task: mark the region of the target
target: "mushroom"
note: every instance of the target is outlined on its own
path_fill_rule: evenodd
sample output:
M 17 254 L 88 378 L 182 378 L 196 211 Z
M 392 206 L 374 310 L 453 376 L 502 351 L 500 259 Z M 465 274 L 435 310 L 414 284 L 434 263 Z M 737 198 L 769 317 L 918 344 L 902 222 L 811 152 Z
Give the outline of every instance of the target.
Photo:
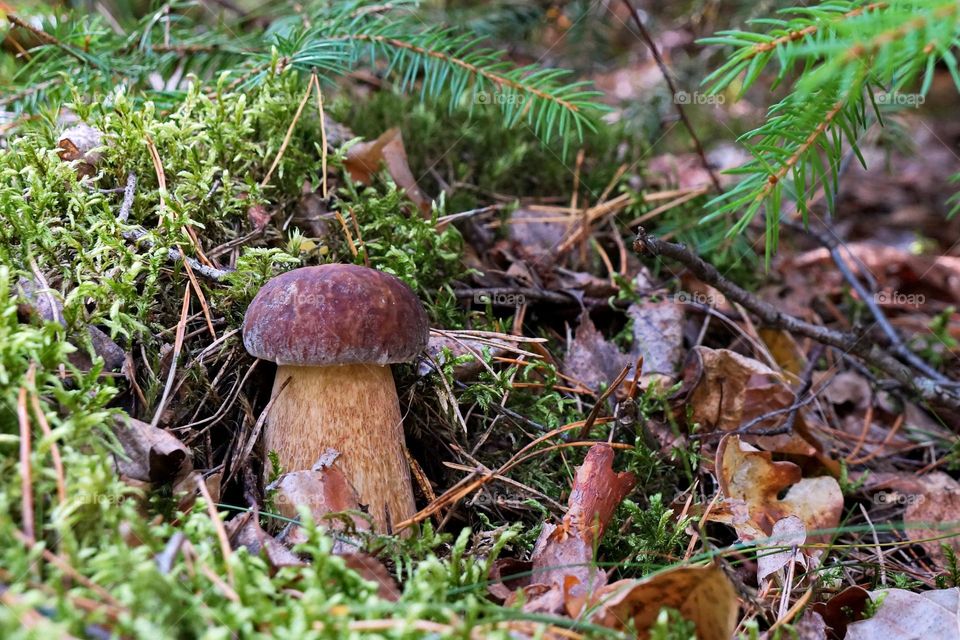
M 265 447 L 275 452 L 284 471 L 308 470 L 330 448 L 340 453 L 334 462 L 345 474 L 373 519 L 375 530 L 392 533 L 394 525 L 414 515 L 415 509 L 409 466 L 406 460 L 401 413 L 390 364 L 410 361 L 426 347 L 429 327 L 424 307 L 409 287 L 396 277 L 367 267 L 344 264 L 329 264 L 292 270 L 265 283 L 246 311 L 243 327 L 243 342 L 249 354 L 278 364 L 273 390 L 273 403 L 266 418 Z

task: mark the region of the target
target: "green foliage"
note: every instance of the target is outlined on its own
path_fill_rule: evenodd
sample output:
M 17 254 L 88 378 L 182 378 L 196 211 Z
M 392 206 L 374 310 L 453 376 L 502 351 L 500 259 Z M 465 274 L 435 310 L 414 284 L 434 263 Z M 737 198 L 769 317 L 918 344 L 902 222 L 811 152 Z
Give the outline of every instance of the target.
M 696 629 L 696 625 L 691 621 L 684 618 L 680 612 L 675 609 L 664 607 L 659 613 L 656 620 L 650 629 L 649 636 L 651 640 L 696 640 L 697 636 Z
M 682 556 L 688 540 L 688 536 L 685 530 L 695 519 L 687 517 L 677 521 L 673 510 L 664 505 L 662 495 L 658 493 L 647 497 L 645 507 L 629 499 L 623 502 L 618 520 L 629 522 L 629 528 L 621 538 L 615 541 L 605 541 L 605 545 L 611 545 L 611 549 L 629 550 L 629 555 L 621 564 L 630 566 L 631 570 L 643 575 L 651 573 L 672 563 Z
M 447 212 L 454 213 L 489 204 L 492 194 L 516 197 L 549 196 L 568 192 L 572 185 L 572 163 L 551 146 L 545 146 L 532 128 L 520 125 L 504 136 L 501 116 L 496 104 L 452 105 L 451 109 L 436 109 L 421 103 L 414 97 L 401 95 L 393 91 L 381 91 L 367 98 L 357 100 L 345 95 L 331 102 L 330 113 L 347 124 L 359 135 L 372 140 L 393 125 L 400 127 L 413 172 L 421 186 L 430 194 L 449 190 Z M 623 156 L 643 156 L 649 151 L 642 135 L 625 123 L 585 131 L 580 145 L 585 151 L 584 169 L 581 173 L 581 189 L 594 201 L 614 176 Z M 450 102 L 445 94 L 437 99 L 443 102 Z M 445 183 L 439 181 L 435 175 L 441 175 Z M 471 185 L 483 185 L 479 191 Z
M 940 547 L 947 561 L 944 569 L 946 574 L 936 576 L 936 583 L 938 588 L 943 589 L 951 588 L 960 586 L 960 565 L 955 549 L 949 544 L 945 543 L 941 543 Z
M 781 211 L 785 199 L 794 201 L 806 220 L 808 199 L 818 186 L 824 190 L 827 202 L 832 204 L 837 185 L 839 167 L 847 145 L 859 156 L 857 142 L 873 117 L 882 122 L 887 107 L 914 105 L 927 93 L 937 64 L 945 65 L 960 88 L 960 74 L 953 51 L 960 42 L 960 12 L 954 0 L 914 0 L 891 3 L 845 2 L 832 0 L 816 6 L 784 10 L 784 17 L 753 21 L 767 32 L 723 31 L 702 42 L 733 48 L 726 61 L 705 80 L 714 94 L 734 85 L 741 95 L 756 82 L 770 65 L 779 67 L 771 86 L 787 85 L 788 95 L 769 109 L 766 123 L 740 137 L 754 158 L 733 172 L 743 177 L 733 189 L 711 200 L 709 219 L 739 211 L 742 216 L 730 233 L 741 232 L 763 208 L 765 215 L 767 260 L 776 249 Z
M 418 3 L 405 0 L 382 5 L 359 1 L 320 4 L 306 12 L 279 19 L 263 34 L 247 33 L 238 22 L 209 29 L 195 22 L 197 3 L 188 0 L 169 2 L 120 36 L 101 19 L 56 19 L 44 15 L 43 30 L 57 42 L 36 47 L 29 63 L 17 68 L 12 79 L 13 91 L 27 90 L 13 101 L 22 108 L 63 95 L 63 84 L 68 79 L 86 94 L 97 92 L 109 93 L 117 76 L 158 104 L 172 105 L 184 93 L 178 88 L 155 89 L 151 83 L 153 73 L 165 78 L 184 71 L 206 81 L 218 75 L 217 94 L 226 87 L 248 90 L 288 67 L 305 75 L 317 70 L 326 76 L 344 75 L 362 66 L 385 69 L 385 78 L 425 99 L 445 95 L 451 107 L 461 104 L 496 104 L 506 126 L 526 123 L 545 142 L 559 136 L 566 147 L 571 137 L 581 137 L 600 108 L 593 99 L 597 94 L 584 83 L 567 81 L 565 70 L 512 66 L 501 52 L 486 48 L 476 36 L 444 27 L 425 25 L 415 12 Z

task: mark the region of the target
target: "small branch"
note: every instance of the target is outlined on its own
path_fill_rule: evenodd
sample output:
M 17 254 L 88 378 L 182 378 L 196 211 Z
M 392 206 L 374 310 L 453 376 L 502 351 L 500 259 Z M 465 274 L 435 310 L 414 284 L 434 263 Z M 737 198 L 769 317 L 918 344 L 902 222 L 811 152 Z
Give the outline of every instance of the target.
M 706 262 L 682 245 L 663 241 L 648 234 L 641 228 L 634 242 L 634 249 L 639 253 L 647 253 L 654 256 L 662 255 L 682 263 L 704 282 L 718 289 L 731 300 L 737 302 L 761 319 L 765 324 L 807 337 L 829 346 L 854 354 L 891 377 L 904 387 L 911 390 L 924 400 L 942 406 L 960 410 L 960 396 L 929 377 L 918 374 L 916 370 L 906 366 L 876 344 L 864 341 L 864 336 L 843 332 L 812 324 L 782 312 L 776 307 L 754 296 L 720 274 L 715 267 Z
M 634 8 L 629 0 L 623 0 L 624 4 L 632 17 L 641 37 L 651 53 L 657 65 L 669 88 L 675 108 L 683 124 L 692 139 L 697 153 L 705 170 L 707 171 L 715 190 L 719 193 L 723 192 L 718 178 L 707 160 L 702 144 L 686 114 L 684 107 L 677 99 L 678 92 L 667 67 L 657 47 L 645 27 L 638 13 Z
M 809 227 L 804 227 L 797 223 L 787 222 L 787 227 L 807 233 L 814 238 L 828 250 L 833 260 L 843 277 L 866 305 L 890 343 L 890 348 L 893 354 L 931 379 L 942 385 L 954 384 L 951 380 L 934 369 L 908 348 L 877 303 L 874 295 L 868 291 L 852 271 L 842 256 L 839 248 L 840 242 L 833 231 L 828 227 L 822 231 Z
M 818 24 L 805 27 L 803 29 L 795 30 L 766 42 L 759 43 L 753 46 L 749 54 L 743 57 L 743 60 L 749 60 L 762 53 L 768 52 L 776 48 L 781 45 L 800 40 L 809 35 L 816 33 L 823 25 Z M 884 9 L 888 6 L 886 2 L 877 2 L 857 8 L 843 14 L 840 18 L 829 23 L 832 26 L 837 22 L 860 15 L 873 10 Z
M 439 60 L 466 70 L 472 75 L 482 77 L 498 87 L 506 87 L 519 92 L 531 94 L 543 100 L 552 102 L 574 113 L 580 112 L 580 106 L 528 84 L 514 80 L 504 75 L 478 66 L 448 53 L 424 48 L 397 38 L 373 34 L 351 34 L 329 38 L 333 40 L 368 42 L 374 42 Z
M 46 44 L 56 46 L 82 63 L 91 65 L 99 68 L 99 65 L 92 61 L 85 58 L 75 51 L 71 46 L 67 45 L 51 35 L 31 25 L 15 15 L 8 13 L 5 17 L 10 24 L 28 31 Z
M 181 260 L 188 264 L 195 274 L 214 281 L 220 281 L 230 274 L 233 270 L 218 269 L 204 264 L 193 258 L 185 256 L 178 248 L 168 248 L 168 260 L 175 263 Z M 121 223 L 127 223 L 134 203 L 137 180 L 135 173 L 129 172 L 124 190 L 124 198 L 116 219 Z M 146 237 L 148 232 L 141 227 L 137 226 L 121 233 L 123 238 L 135 243 L 141 243 L 150 248 L 154 247 L 155 243 Z

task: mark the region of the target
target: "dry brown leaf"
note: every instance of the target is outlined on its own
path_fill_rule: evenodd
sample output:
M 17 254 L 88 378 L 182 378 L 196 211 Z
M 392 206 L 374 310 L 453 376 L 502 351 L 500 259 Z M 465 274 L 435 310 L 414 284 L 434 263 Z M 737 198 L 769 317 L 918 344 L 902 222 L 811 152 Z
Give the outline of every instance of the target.
M 593 551 L 616 508 L 637 482 L 635 476 L 628 472 L 614 472 L 612 466 L 615 451 L 607 444 L 596 444 L 589 450 L 582 465 L 577 470 L 568 504 L 568 511 L 559 525 L 545 523 L 532 555 L 531 583 L 522 589 L 526 600 L 523 609 L 529 612 L 567 613 L 574 616 L 589 595 L 606 583 L 606 574 L 595 567 L 593 561 Z
M 791 515 L 776 522 L 773 527 L 771 535 L 767 540 L 758 545 L 757 570 L 757 580 L 761 582 L 771 575 L 778 572 L 794 561 L 805 566 L 805 562 L 798 548 L 806 542 L 806 531 L 802 521 L 797 516 Z M 770 550 L 780 548 L 774 552 Z
M 799 377 L 806 366 L 806 358 L 796 341 L 790 333 L 782 329 L 758 328 L 758 334 L 781 369 Z
M 796 634 L 796 640 L 828 640 L 827 630 L 828 631 L 827 625 L 821 615 L 813 611 L 806 611 L 799 620 L 792 625 L 793 630 Z
M 538 260 L 543 259 L 552 262 L 557 249 L 574 223 L 578 220 L 572 216 L 567 220 L 559 220 L 563 216 L 553 212 L 544 212 L 523 208 L 519 208 L 511 214 L 507 229 L 508 237 L 512 242 L 514 247 L 523 258 Z
M 843 638 L 846 634 L 847 625 L 862 618 L 869 596 L 868 592 L 859 586 L 852 586 L 845 589 L 825 602 L 814 603 L 811 607 L 811 611 L 819 614 L 824 621 L 829 630 L 831 638 L 836 639 Z
M 616 345 L 606 339 L 601 332 L 597 330 L 588 312 L 583 311 L 574 338 L 570 341 L 563 363 L 563 373 L 584 384 L 591 389 L 598 389 L 601 384 L 608 384 L 615 380 L 624 368 L 633 364 L 629 357 L 620 351 Z
M 21 277 L 17 284 L 17 294 L 23 300 L 18 306 L 18 314 L 26 321 L 38 318 L 43 321 L 54 322 L 66 327 L 62 305 L 58 293 L 49 288 L 46 284 L 38 281 L 36 277 L 32 279 Z M 122 348 L 118 345 L 106 334 L 95 326 L 87 326 L 88 335 L 95 354 L 103 358 L 105 369 L 111 371 L 118 369 L 123 365 L 126 355 Z M 71 364 L 84 371 L 90 371 L 93 362 L 85 350 L 77 350 L 68 355 Z
M 676 379 L 678 370 L 683 358 L 683 334 L 684 310 L 682 305 L 668 299 L 657 302 L 648 300 L 630 305 L 626 312 L 633 322 L 632 331 L 634 340 L 629 358 L 635 362 L 642 355 L 641 379 L 645 381 L 661 380 L 667 386 Z
M 955 535 L 944 539 L 943 536 L 960 531 L 960 483 L 945 473 L 936 472 L 917 478 L 920 484 L 919 490 L 905 500 L 907 506 L 904 515 L 904 521 L 907 537 L 917 542 L 938 566 L 945 566 L 947 559 L 940 544 L 949 544 L 955 552 L 960 552 L 960 540 Z
M 252 555 L 263 555 L 274 569 L 290 566 L 305 566 L 304 562 L 285 546 L 263 530 L 259 523 L 259 513 L 255 511 L 249 511 L 226 521 L 225 526 L 232 548 L 236 549 L 242 547 L 246 548 Z
M 408 198 L 417 205 L 424 217 L 430 217 L 432 210 L 432 202 L 420 188 L 410 169 L 400 129 L 395 127 L 385 132 L 375 140 L 356 144 L 348 149 L 344 164 L 353 179 L 364 184 L 369 184 L 383 162 L 389 174 L 398 188 L 403 189 Z
M 82 177 L 95 175 L 97 166 L 102 158 L 103 134 L 98 130 L 84 123 L 80 123 L 64 130 L 61 135 L 58 142 L 58 155 L 63 161 L 75 163 L 77 173 Z
M 316 523 L 328 528 L 336 530 L 352 527 L 357 530 L 370 530 L 370 521 L 358 514 L 361 510 L 357 494 L 347 478 L 336 465 L 317 465 L 314 469 L 285 473 L 267 487 L 268 491 L 273 490 L 272 501 L 281 516 L 294 520 L 299 517 L 298 507 L 307 507 Z M 331 513 L 339 516 L 332 518 Z
M 715 349 L 699 346 L 693 349 L 684 372 L 685 403 L 693 408 L 692 419 L 708 431 L 733 431 L 752 420 L 773 411 L 790 407 L 795 403 L 796 397 L 783 376 L 761 362 L 725 349 Z M 746 440 L 772 451 L 810 456 L 817 455 L 817 447 L 801 435 L 805 430 L 802 409 L 796 420 L 794 431 L 787 434 L 767 436 L 745 436 Z M 788 418 L 785 412 L 756 424 L 757 431 L 776 427 Z
M 400 599 L 401 593 L 396 581 L 380 560 L 366 553 L 360 552 L 340 554 L 347 567 L 358 573 L 364 579 L 377 584 L 379 598 L 395 603 Z
M 955 588 L 915 593 L 900 589 L 888 589 L 869 592 L 870 599 L 881 604 L 873 616 L 868 619 L 852 623 L 847 628 L 846 640 L 886 640 L 894 638 L 898 640 L 960 640 L 960 589 Z
M 641 580 L 622 580 L 602 588 L 592 599 L 593 605 L 598 607 L 591 619 L 594 623 L 616 629 L 624 629 L 627 621 L 632 620 L 640 638 L 648 637 L 647 631 L 656 620 L 661 608 L 672 607 L 695 624 L 699 640 L 729 640 L 733 635 L 737 623 L 738 607 L 737 594 L 730 580 L 720 568 L 712 565 L 703 567 L 678 567 Z
M 114 454 L 116 469 L 120 475 L 140 482 L 159 483 L 171 482 L 192 470 L 191 452 L 183 443 L 170 433 L 141 421 L 124 416 L 116 419 L 114 432 L 126 455 Z
M 771 453 L 759 450 L 742 441 L 737 435 L 729 435 L 722 440 L 718 449 L 716 463 L 717 477 L 726 499 L 742 503 L 746 506 L 747 519 L 720 519 L 734 526 L 741 538 L 748 541 L 771 535 L 775 522 L 792 515 L 801 520 L 811 542 L 830 541 L 830 533 L 815 533 L 835 528 L 839 523 L 843 505 L 843 497 L 838 482 L 831 476 L 802 478 L 800 468 L 791 462 L 773 461 Z M 788 491 L 782 500 L 778 496 L 784 489 Z

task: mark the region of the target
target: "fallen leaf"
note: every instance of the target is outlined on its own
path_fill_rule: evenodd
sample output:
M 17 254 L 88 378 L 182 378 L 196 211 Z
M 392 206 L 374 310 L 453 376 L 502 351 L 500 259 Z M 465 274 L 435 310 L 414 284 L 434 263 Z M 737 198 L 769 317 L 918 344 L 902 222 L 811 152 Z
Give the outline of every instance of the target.
M 262 529 L 259 523 L 259 513 L 255 511 L 249 511 L 226 521 L 225 526 L 232 548 L 236 549 L 242 547 L 246 548 L 252 555 L 263 555 L 274 569 L 292 566 L 306 566 L 304 562 L 294 553 Z
M 788 408 L 796 402 L 796 397 L 783 375 L 760 362 L 726 349 L 714 349 L 698 346 L 693 349 L 684 372 L 684 384 L 681 393 L 684 404 L 692 408 L 691 420 L 698 423 L 705 431 L 733 431 L 754 419 L 776 410 Z M 771 451 L 809 456 L 817 456 L 818 448 L 805 437 L 802 408 L 795 422 L 794 430 L 786 434 L 763 436 L 743 436 L 746 440 Z M 754 425 L 757 431 L 775 428 L 788 419 L 785 412 Z
M 821 615 L 813 611 L 807 610 L 800 619 L 793 623 L 792 628 L 795 634 L 796 640 L 827 640 L 828 636 L 827 633 L 828 629 L 824 620 Z
M 62 132 L 58 141 L 58 155 L 63 161 L 75 163 L 77 173 L 81 176 L 93 176 L 96 172 L 96 168 L 102 159 L 103 135 L 100 131 L 84 123 L 80 123 L 66 129 Z
M 394 182 L 420 210 L 424 217 L 430 217 L 432 210 L 432 202 L 419 187 L 410 169 L 400 129 L 395 127 L 386 131 L 374 141 L 361 142 L 350 147 L 347 151 L 344 164 L 353 179 L 364 184 L 369 184 L 382 163 L 385 164 L 388 172 Z
M 667 607 L 678 610 L 684 618 L 696 624 L 698 640 L 730 640 L 736 628 L 739 605 L 736 592 L 730 580 L 719 567 L 711 565 L 701 567 L 693 566 L 673 568 L 641 580 L 622 580 L 602 588 L 591 599 L 592 606 L 598 607 L 591 617 L 592 622 L 615 629 L 625 629 L 627 621 L 632 621 L 640 639 L 648 637 L 647 631 L 653 624 L 662 608 Z
M 597 330 L 588 312 L 584 311 L 580 317 L 580 322 L 573 338 L 569 343 L 563 363 L 563 372 L 568 376 L 584 384 L 591 389 L 597 389 L 603 384 L 608 384 L 617 378 L 624 368 L 634 363 L 614 344 L 606 339 L 601 332 Z
M 400 600 L 401 593 L 396 581 L 380 560 L 366 553 L 360 552 L 339 554 L 344 561 L 347 567 L 356 572 L 365 580 L 375 583 L 378 588 L 378 596 L 382 599 L 392 602 Z
M 868 592 L 859 586 L 852 586 L 833 596 L 830 600 L 812 605 L 811 610 L 821 616 L 829 629 L 830 637 L 836 640 L 842 639 L 846 634 L 847 626 L 851 623 L 862 618 L 869 596 Z
M 671 300 L 666 299 L 656 302 L 647 299 L 641 303 L 632 303 L 626 311 L 633 324 L 632 328 L 633 340 L 630 357 L 635 362 L 642 355 L 641 379 L 648 381 L 657 380 L 663 381 L 665 386 L 671 384 L 676 378 L 683 356 L 683 331 L 684 313 L 683 306 Z
M 524 586 L 524 610 L 530 612 L 567 613 L 574 616 L 591 593 L 606 583 L 606 574 L 596 568 L 593 561 L 594 550 L 616 508 L 637 482 L 635 476 L 628 472 L 614 472 L 612 466 L 614 451 L 608 444 L 598 444 L 591 447 L 575 476 L 566 514 L 559 524 L 545 523 L 531 555 L 531 583 Z
M 371 527 L 369 521 L 360 515 L 361 509 L 356 492 L 343 472 L 335 465 L 317 465 L 314 469 L 285 473 L 267 487 L 267 491 L 272 491 L 271 500 L 280 515 L 293 520 L 299 518 L 299 507 L 307 507 L 316 523 L 331 529 L 341 530 L 348 526 L 348 522 L 339 518 L 340 514 L 350 522 L 352 527 L 357 530 L 367 530 Z
M 937 566 L 945 566 L 948 561 L 940 544 L 947 544 L 956 552 L 960 553 L 960 539 L 955 535 L 945 538 L 943 536 L 960 531 L 960 483 L 945 473 L 935 472 L 918 478 L 920 490 L 903 500 L 907 505 L 904 514 L 905 533 L 909 539 L 917 542 Z
M 851 624 L 847 627 L 846 640 L 884 640 L 892 638 L 899 640 L 960 640 L 960 589 L 955 588 L 915 593 L 900 589 L 888 589 L 869 592 L 869 598 L 880 605 L 872 617 Z
M 806 565 L 803 557 L 800 553 L 799 547 L 806 542 L 806 531 L 802 521 L 797 516 L 791 515 L 774 523 L 771 535 L 767 540 L 757 545 L 757 580 L 762 583 L 767 577 L 778 572 L 794 562 Z M 769 549 L 779 549 L 773 552 Z
M 123 454 L 114 454 L 116 469 L 120 475 L 140 482 L 159 483 L 171 482 L 192 470 L 191 455 L 188 448 L 172 434 L 141 421 L 125 416 L 116 418 L 114 432 L 123 449 Z
M 770 452 L 761 451 L 743 441 L 737 435 L 727 435 L 721 442 L 717 450 L 716 470 L 721 489 L 728 500 L 740 502 L 746 506 L 747 521 L 722 520 L 733 526 L 744 541 L 771 536 L 775 522 L 792 515 L 800 518 L 810 542 L 827 542 L 832 537 L 830 533 L 814 533 L 834 529 L 839 523 L 843 506 L 843 496 L 837 480 L 830 476 L 802 478 L 800 467 L 790 462 L 773 460 Z M 787 493 L 782 499 L 778 497 L 785 489 Z M 805 550 L 808 556 L 815 555 L 809 550 Z
M 59 295 L 44 283 L 39 282 L 36 278 L 30 279 L 21 277 L 17 284 L 17 292 L 22 301 L 17 311 L 26 321 L 35 318 L 48 322 L 55 322 L 65 327 L 66 323 Z M 111 371 L 119 369 L 124 363 L 126 356 L 125 351 L 105 333 L 95 326 L 87 326 L 88 335 L 95 354 L 103 359 L 105 369 Z M 79 369 L 89 372 L 93 363 L 85 351 L 74 351 L 67 356 L 70 362 Z

